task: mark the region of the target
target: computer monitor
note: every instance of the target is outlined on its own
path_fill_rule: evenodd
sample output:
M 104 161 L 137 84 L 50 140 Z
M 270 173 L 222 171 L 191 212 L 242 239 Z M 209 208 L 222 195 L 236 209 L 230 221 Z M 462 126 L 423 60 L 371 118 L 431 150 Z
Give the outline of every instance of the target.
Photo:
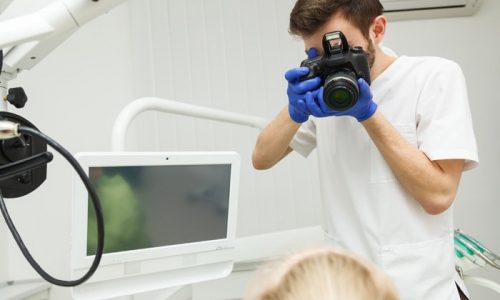
M 232 271 L 235 245 L 237 203 L 240 162 L 238 154 L 233 152 L 207 152 L 145 153 L 109 152 L 105 153 L 81 153 L 75 156 L 89 176 L 99 196 L 103 210 L 105 225 L 104 253 L 99 267 L 94 276 L 82 285 L 72 289 L 74 299 L 103 299 L 173 287 L 224 277 Z M 95 214 L 84 185 L 75 173 L 72 209 L 72 230 L 71 271 L 73 279 L 79 278 L 88 270 L 94 258 L 97 238 Z

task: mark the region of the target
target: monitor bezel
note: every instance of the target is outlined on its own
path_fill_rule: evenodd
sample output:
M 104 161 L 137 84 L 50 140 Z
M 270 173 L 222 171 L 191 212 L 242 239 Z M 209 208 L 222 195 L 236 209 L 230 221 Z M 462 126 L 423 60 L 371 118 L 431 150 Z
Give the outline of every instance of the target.
M 91 152 L 87 153 L 79 153 L 75 156 L 88 176 L 90 167 L 150 166 L 187 165 L 202 165 L 227 164 L 231 165 L 227 234 L 226 238 L 199 242 L 165 246 L 103 254 L 100 265 L 104 266 L 184 255 L 219 250 L 230 249 L 235 247 L 236 230 L 237 198 L 239 180 L 240 160 L 239 155 L 235 152 L 102 152 Z M 87 256 L 87 245 L 88 193 L 80 179 L 75 174 L 73 186 L 72 221 L 72 267 L 73 271 L 89 268 L 95 255 Z

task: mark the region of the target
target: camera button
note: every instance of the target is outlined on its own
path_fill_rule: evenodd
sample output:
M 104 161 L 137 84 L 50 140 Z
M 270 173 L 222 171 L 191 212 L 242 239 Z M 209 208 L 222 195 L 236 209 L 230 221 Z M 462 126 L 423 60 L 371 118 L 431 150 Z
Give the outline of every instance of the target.
M 351 49 L 353 52 L 363 52 L 363 48 L 358 46 L 354 47 Z

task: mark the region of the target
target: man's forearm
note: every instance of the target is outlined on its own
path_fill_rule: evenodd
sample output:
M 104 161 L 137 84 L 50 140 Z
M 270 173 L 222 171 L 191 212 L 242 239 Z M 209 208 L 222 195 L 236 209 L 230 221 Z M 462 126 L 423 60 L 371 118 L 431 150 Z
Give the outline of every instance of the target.
M 302 124 L 294 122 L 290 117 L 288 111 L 288 107 L 285 107 L 261 132 L 257 140 L 255 148 L 252 157 L 253 166 L 257 169 L 267 169 L 273 166 L 291 151 L 289 147 L 290 142 Z
M 366 130 L 403 187 L 415 198 L 428 213 L 437 214 L 447 209 L 453 201 L 460 178 L 463 165 L 463 160 L 433 162 L 422 152 L 413 145 L 407 142 L 399 133 L 385 118 L 378 110 L 372 117 L 362 123 Z

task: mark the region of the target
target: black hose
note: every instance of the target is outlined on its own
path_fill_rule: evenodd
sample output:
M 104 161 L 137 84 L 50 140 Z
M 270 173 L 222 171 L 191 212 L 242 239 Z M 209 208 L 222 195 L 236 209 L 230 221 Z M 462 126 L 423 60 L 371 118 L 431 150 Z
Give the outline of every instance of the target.
M 98 237 L 96 253 L 94 260 L 88 272 L 79 279 L 70 281 L 60 280 L 53 277 L 43 270 L 30 253 L 21 238 L 11 219 L 0 190 L 0 208 L 4 217 L 8 227 L 12 234 L 14 239 L 25 257 L 30 264 L 41 277 L 52 284 L 65 287 L 71 287 L 79 285 L 83 283 L 87 280 L 94 274 L 98 267 L 103 254 L 104 242 L 104 221 L 101 206 L 96 192 L 85 172 L 73 156 L 64 148 L 54 140 L 41 132 L 35 129 L 28 127 L 20 126 L 17 132 L 36 136 L 44 140 L 53 148 L 63 156 L 74 168 L 83 182 L 88 191 L 92 201 L 96 216 Z

